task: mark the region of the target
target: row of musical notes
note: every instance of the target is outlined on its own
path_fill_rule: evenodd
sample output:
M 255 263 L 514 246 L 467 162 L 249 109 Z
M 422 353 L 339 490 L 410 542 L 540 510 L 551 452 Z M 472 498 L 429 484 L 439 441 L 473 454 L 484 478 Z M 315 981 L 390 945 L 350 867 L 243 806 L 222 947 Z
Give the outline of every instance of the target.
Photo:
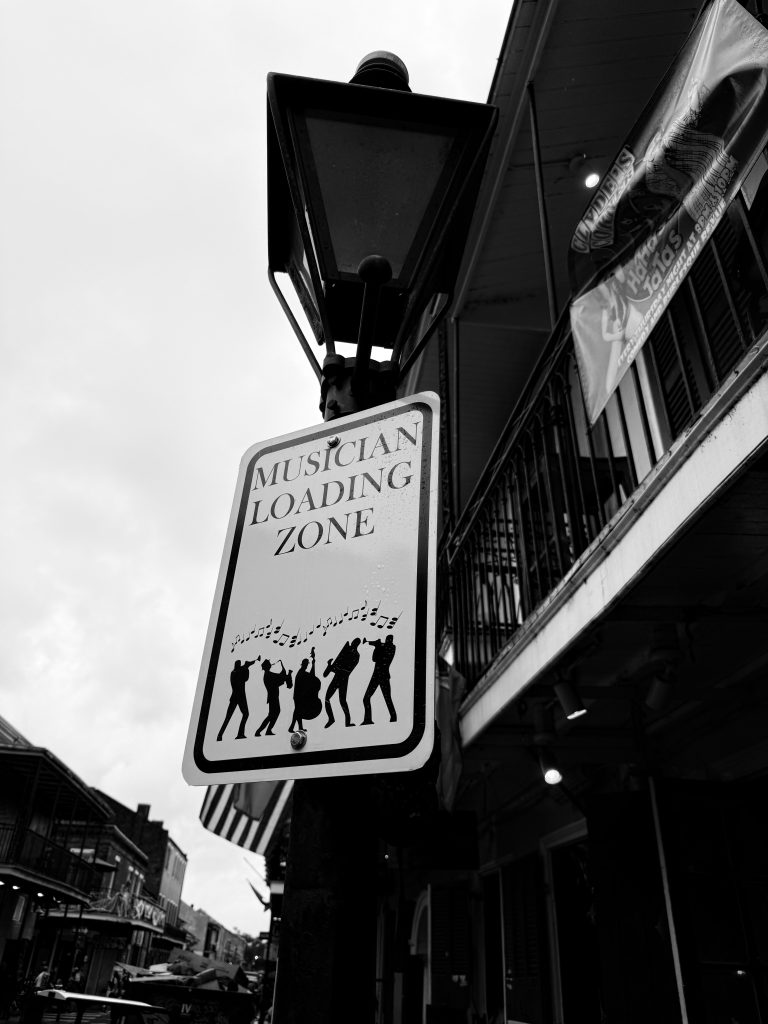
M 249 632 L 242 634 L 238 633 L 232 640 L 230 654 L 239 646 L 251 640 L 268 640 L 282 647 L 287 645 L 289 649 L 309 642 L 316 633 L 325 637 L 329 630 L 342 625 L 355 622 L 365 623 L 381 630 L 394 628 L 402 614 L 402 610 L 396 615 L 387 615 L 380 612 L 380 601 L 370 607 L 366 598 L 362 604 L 353 608 L 348 607 L 343 613 L 313 622 L 309 628 L 301 627 L 294 632 L 286 632 L 284 619 L 279 625 L 273 624 L 271 617 L 267 624 L 253 627 Z

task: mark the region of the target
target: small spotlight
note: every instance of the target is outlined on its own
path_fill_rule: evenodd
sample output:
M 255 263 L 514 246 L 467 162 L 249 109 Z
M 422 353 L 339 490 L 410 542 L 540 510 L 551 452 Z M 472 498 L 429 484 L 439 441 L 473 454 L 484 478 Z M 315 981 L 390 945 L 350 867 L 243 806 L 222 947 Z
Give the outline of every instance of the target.
M 676 678 L 675 665 L 669 662 L 658 667 L 654 673 L 645 698 L 645 703 L 648 708 L 654 711 L 661 711 L 666 705 L 672 695 Z
M 15 891 L 18 891 L 20 887 L 17 885 L 12 885 L 12 889 Z
M 41 898 L 45 895 L 41 892 L 36 893 L 37 897 Z
M 558 785 L 563 781 L 563 777 L 558 767 L 554 757 L 549 751 L 539 751 L 539 763 L 543 779 L 549 785 Z
M 600 175 L 593 171 L 586 176 L 584 180 L 584 184 L 586 188 L 591 189 L 595 188 L 598 184 L 600 180 Z
M 560 679 L 553 687 L 558 700 L 567 719 L 572 720 L 585 714 L 587 710 L 584 706 L 575 688 L 572 683 L 564 679 Z

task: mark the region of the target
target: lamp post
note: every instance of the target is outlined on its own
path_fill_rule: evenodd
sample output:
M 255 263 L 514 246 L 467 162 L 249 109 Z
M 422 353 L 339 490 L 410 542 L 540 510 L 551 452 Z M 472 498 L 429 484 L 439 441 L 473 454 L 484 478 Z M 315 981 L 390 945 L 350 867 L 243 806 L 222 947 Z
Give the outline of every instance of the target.
M 395 55 L 378 51 L 363 58 L 350 84 L 272 74 L 268 76 L 269 280 L 321 385 L 320 410 L 328 421 L 394 399 L 399 386 L 448 309 L 497 113 L 493 107 L 416 94 L 409 89 L 407 68 Z M 274 1011 L 276 1024 L 374 1020 L 377 832 L 369 777 L 301 779 L 295 782 Z M 303 310 L 316 345 L 325 350 L 322 363 L 296 319 L 276 278 L 286 273 Z M 373 359 L 374 348 L 384 350 L 386 359 Z

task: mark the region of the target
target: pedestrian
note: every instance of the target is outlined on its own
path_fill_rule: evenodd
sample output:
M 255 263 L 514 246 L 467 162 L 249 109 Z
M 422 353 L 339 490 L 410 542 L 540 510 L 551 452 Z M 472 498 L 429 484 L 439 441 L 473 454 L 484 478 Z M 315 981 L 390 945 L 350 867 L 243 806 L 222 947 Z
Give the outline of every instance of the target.
M 43 964 L 42 968 L 35 978 L 34 983 L 34 987 L 36 991 L 47 989 L 51 987 L 52 983 L 51 976 L 48 964 Z

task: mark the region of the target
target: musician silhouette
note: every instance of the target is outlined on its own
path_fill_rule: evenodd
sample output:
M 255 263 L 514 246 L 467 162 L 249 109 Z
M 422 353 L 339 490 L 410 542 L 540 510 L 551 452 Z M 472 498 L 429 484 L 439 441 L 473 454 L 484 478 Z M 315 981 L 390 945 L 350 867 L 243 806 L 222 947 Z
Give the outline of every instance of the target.
M 272 672 L 272 664 L 266 659 L 261 663 L 264 674 L 263 680 L 267 695 L 267 703 L 268 711 L 267 715 L 256 731 L 255 736 L 259 736 L 266 727 L 266 735 L 274 735 L 272 729 L 280 714 L 280 698 L 279 691 L 281 685 L 285 684 L 288 689 L 292 689 L 292 673 L 286 670 L 281 660 L 282 671 Z
M 381 690 L 385 703 L 390 715 L 390 722 L 395 722 L 397 718 L 396 710 L 392 701 L 389 668 L 396 652 L 392 634 L 388 634 L 385 641 L 378 639 L 371 641 L 365 641 L 373 647 L 372 658 L 374 665 L 373 674 L 363 697 L 364 717 L 361 725 L 367 725 L 374 724 L 371 713 L 371 700 L 377 690 Z
M 324 703 L 327 716 L 325 728 L 331 727 L 335 720 L 330 700 L 338 692 L 339 704 L 345 719 L 345 727 L 353 726 L 347 702 L 347 687 L 350 674 L 358 664 L 360 656 L 358 650 L 360 639 L 356 638 L 349 642 L 345 643 L 335 660 L 330 660 L 323 674 L 327 677 L 332 671 L 333 677 L 326 693 Z
M 303 720 L 317 718 L 322 711 L 322 704 L 319 698 L 320 682 L 315 673 L 315 651 L 314 646 L 311 650 L 311 668 L 309 668 L 310 660 L 306 658 L 302 660 L 300 669 L 296 673 L 294 689 L 294 714 L 288 731 L 293 732 L 295 728 L 304 729 Z
M 217 737 L 217 741 L 221 741 L 224 733 L 236 709 L 239 708 L 242 716 L 240 726 L 235 738 L 240 739 L 245 738 L 245 725 L 249 715 L 245 689 L 245 685 L 249 678 L 249 669 L 256 661 L 246 661 L 242 663 L 238 658 L 230 675 L 231 694 L 229 703 L 224 720 Z

